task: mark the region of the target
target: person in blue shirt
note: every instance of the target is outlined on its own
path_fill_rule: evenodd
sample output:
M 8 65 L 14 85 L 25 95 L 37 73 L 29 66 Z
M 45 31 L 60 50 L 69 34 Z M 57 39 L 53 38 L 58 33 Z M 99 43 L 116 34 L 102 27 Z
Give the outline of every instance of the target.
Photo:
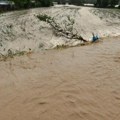
M 92 33 L 93 37 L 92 38 L 92 42 L 94 42 L 98 40 L 99 38 L 97 34 L 95 37 L 94 33 Z

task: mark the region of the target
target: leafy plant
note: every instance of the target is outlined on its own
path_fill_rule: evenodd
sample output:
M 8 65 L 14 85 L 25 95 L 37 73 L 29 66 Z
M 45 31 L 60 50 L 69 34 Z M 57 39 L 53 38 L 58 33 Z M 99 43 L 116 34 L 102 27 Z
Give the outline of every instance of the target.
M 37 15 L 37 18 L 42 21 L 50 23 L 50 22 L 54 20 L 54 19 L 46 14 L 42 14 L 44 15 Z

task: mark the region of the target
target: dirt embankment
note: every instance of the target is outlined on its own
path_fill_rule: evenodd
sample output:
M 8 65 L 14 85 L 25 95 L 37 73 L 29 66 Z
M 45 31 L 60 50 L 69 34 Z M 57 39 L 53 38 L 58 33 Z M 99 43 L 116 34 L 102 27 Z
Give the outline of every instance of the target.
M 16 50 L 21 51 L 29 51 L 30 48 L 33 51 L 39 51 L 43 49 L 51 49 L 57 46 L 58 45 L 64 45 L 73 46 L 81 43 L 81 41 L 80 40 L 72 39 L 68 39 L 62 36 L 57 36 L 55 35 L 53 30 L 50 25 L 44 22 L 40 21 L 36 18 L 36 15 L 41 14 L 46 14 L 50 16 L 55 18 L 56 21 L 63 29 L 68 30 L 72 29 L 72 32 L 82 36 L 85 39 L 90 40 L 92 36 L 92 33 L 98 34 L 99 37 L 111 36 L 115 36 L 120 35 L 120 15 L 119 10 L 98 9 L 92 8 L 83 7 L 69 6 L 57 6 L 49 8 L 32 9 L 23 11 L 19 11 L 2 14 L 0 16 L 0 47 L 0 53 L 5 54 L 7 53 L 10 48 L 14 53 Z M 70 21 L 68 18 L 74 20 L 74 23 L 71 27 L 69 23 Z

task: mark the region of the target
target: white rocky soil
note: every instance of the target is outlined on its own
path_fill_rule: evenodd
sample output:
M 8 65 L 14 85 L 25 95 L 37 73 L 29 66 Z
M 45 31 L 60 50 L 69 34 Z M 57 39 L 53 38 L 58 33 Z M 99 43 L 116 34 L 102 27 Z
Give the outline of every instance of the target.
M 92 34 L 93 33 L 98 34 L 99 37 L 116 36 L 120 35 L 120 15 L 119 10 L 99 9 L 86 7 L 66 6 L 53 6 L 55 7 L 45 8 L 41 8 L 26 10 L 11 12 L 5 13 L 0 15 L 0 53 L 4 54 L 8 54 L 7 53 L 9 49 L 14 52 L 16 52 L 16 50 L 21 51 L 28 51 L 30 50 L 35 51 L 39 51 L 45 49 L 50 49 L 54 48 L 59 45 L 75 46 L 76 45 L 80 44 L 81 42 L 80 40 L 72 39 L 65 38 L 63 35 L 56 36 L 52 27 L 48 24 L 39 20 L 36 16 L 37 15 L 42 14 L 46 14 L 54 18 L 59 25 L 64 29 L 72 29 L 72 33 L 77 32 L 77 34 L 82 36 L 83 38 L 87 40 L 91 40 Z M 74 22 L 73 26 L 70 26 L 68 18 L 69 18 L 75 21 Z

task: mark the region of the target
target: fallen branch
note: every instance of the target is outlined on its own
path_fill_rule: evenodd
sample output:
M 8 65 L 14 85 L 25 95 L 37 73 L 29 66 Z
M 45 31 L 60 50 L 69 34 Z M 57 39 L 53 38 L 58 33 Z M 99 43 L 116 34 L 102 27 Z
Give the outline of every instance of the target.
M 83 37 L 79 35 L 78 34 L 77 30 L 76 29 L 76 34 L 72 32 L 73 28 L 74 21 L 72 20 L 71 19 L 68 15 L 68 20 L 70 21 L 70 25 L 72 25 L 72 30 L 65 30 L 56 22 L 54 18 L 45 14 L 42 15 L 37 15 L 37 18 L 41 21 L 47 22 L 49 25 L 50 23 L 50 25 L 54 30 L 56 35 L 60 35 L 65 37 L 69 39 L 75 39 L 80 40 L 84 42 L 88 42 L 84 39 L 83 38 Z

